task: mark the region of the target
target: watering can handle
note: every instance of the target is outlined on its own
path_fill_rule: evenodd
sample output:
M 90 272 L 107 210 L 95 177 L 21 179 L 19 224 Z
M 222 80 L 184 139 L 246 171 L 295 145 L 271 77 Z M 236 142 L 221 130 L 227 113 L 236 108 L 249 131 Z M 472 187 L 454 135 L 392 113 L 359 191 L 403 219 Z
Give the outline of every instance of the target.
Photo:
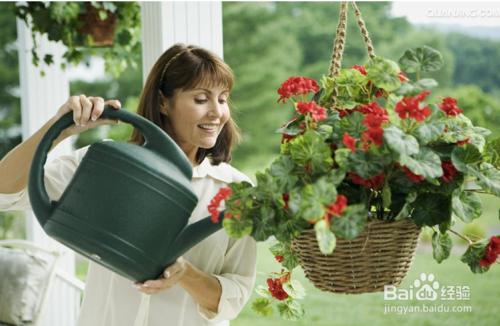
M 44 166 L 46 162 L 48 153 L 54 141 L 61 133 L 61 132 L 74 123 L 72 110 L 64 115 L 50 127 L 41 140 L 35 152 L 33 159 L 29 177 L 28 191 L 31 204 L 37 218 L 43 226 L 50 216 L 54 207 L 54 203 L 51 203 L 45 187 L 44 178 Z M 190 162 L 182 151 L 174 141 L 159 127 L 145 118 L 136 114 L 127 111 L 123 109 L 117 110 L 106 106 L 100 118 L 107 119 L 114 119 L 129 123 L 141 131 L 145 139 L 143 146 L 167 158 L 175 163 L 186 177 L 192 179 L 192 168 Z

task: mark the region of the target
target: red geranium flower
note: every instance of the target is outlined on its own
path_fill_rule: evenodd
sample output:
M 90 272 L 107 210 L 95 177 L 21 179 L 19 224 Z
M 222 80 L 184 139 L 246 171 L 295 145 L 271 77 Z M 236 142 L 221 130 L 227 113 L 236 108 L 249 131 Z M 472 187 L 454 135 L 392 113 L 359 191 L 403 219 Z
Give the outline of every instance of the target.
M 379 189 L 383 184 L 384 183 L 385 175 L 382 173 L 373 177 L 368 179 L 364 179 L 355 173 L 351 172 L 347 174 L 353 183 L 361 185 L 367 188 Z
M 301 114 L 303 115 L 310 114 L 314 121 L 320 121 L 326 119 L 327 117 L 326 109 L 318 105 L 317 105 L 315 101 L 310 101 L 312 102 L 298 102 L 297 105 L 296 111 Z
M 458 142 L 455 144 L 460 145 L 464 145 L 469 143 L 470 141 L 470 139 L 468 138 L 465 139 L 460 141 L 456 141 Z
M 353 137 L 351 137 L 346 131 L 343 136 L 343 144 L 353 152 L 357 151 L 356 150 L 356 145 L 357 139 Z
M 420 102 L 426 98 L 430 93 L 429 91 L 424 91 L 412 97 L 403 97 L 403 99 L 397 103 L 394 110 L 398 113 L 399 117 L 403 119 L 408 118 L 412 118 L 418 121 L 423 121 L 426 117 L 430 115 L 431 112 L 428 106 L 420 108 Z
M 445 97 L 439 105 L 439 108 L 443 111 L 449 116 L 455 116 L 463 112 L 463 110 L 458 107 L 457 104 L 457 100 L 453 98 L 449 97 Z
M 276 261 L 281 263 L 283 261 L 284 257 L 281 255 L 276 255 L 275 258 Z
M 424 176 L 418 175 L 414 173 L 405 166 L 402 167 L 402 168 L 405 173 L 410 180 L 415 183 L 418 183 L 426 179 L 425 178 Z
M 398 76 L 400 81 L 404 83 L 405 82 L 409 81 L 409 80 L 404 72 L 400 71 L 402 72 L 399 72 Z
M 220 203 L 224 200 L 225 200 L 231 196 L 232 192 L 231 188 L 227 187 L 224 187 L 219 189 L 218 193 L 213 197 L 208 206 L 208 210 L 211 216 L 211 221 L 216 224 L 219 220 L 219 213 L 220 215 L 219 209 Z
M 448 183 L 452 181 L 458 172 L 454 166 L 451 161 L 443 161 L 441 164 L 441 166 L 443 170 L 443 174 L 442 178 L 444 182 Z
M 362 74 L 365 75 L 367 75 L 367 73 L 365 67 L 361 65 L 355 65 L 351 68 L 357 70 Z
M 496 262 L 497 258 L 500 253 L 500 237 L 498 236 L 492 236 L 486 248 L 483 256 L 479 263 L 481 267 L 487 267 L 491 265 Z
M 282 198 L 284 202 L 285 203 L 283 207 L 285 210 L 288 209 L 289 194 L 287 193 L 283 193 L 282 196 Z
M 291 77 L 285 81 L 280 87 L 277 91 L 280 96 L 278 102 L 283 101 L 281 102 L 285 103 L 287 99 L 293 96 L 307 94 L 311 92 L 315 93 L 319 91 L 319 87 L 316 81 L 312 79 L 304 77 Z
M 284 291 L 282 284 L 282 280 L 279 278 L 273 279 L 268 277 L 267 281 L 268 289 L 272 296 L 280 301 L 285 299 L 288 298 L 288 294 Z
M 341 216 L 344 210 L 347 205 L 347 199 L 348 198 L 343 195 L 339 194 L 337 197 L 335 202 L 330 204 L 327 208 L 327 212 L 326 217 L 329 222 L 333 216 Z
M 380 147 L 383 143 L 383 129 L 380 127 L 369 127 L 367 130 L 362 133 L 362 138 L 364 142 L 364 146 L 362 147 L 367 150 L 370 144 L 374 144 Z

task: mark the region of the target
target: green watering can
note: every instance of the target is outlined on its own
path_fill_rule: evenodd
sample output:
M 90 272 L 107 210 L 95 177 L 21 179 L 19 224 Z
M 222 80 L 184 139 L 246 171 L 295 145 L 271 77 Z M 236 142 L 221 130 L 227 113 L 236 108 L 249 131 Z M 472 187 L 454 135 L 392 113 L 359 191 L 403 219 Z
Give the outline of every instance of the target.
M 50 201 L 44 185 L 44 165 L 53 142 L 63 130 L 73 124 L 72 112 L 65 114 L 44 135 L 34 155 L 29 178 L 29 196 L 33 211 L 44 230 L 48 235 L 90 259 L 133 281 L 143 281 L 156 278 L 181 255 L 202 240 L 221 228 L 221 223 L 212 223 L 209 216 L 188 226 L 188 220 L 198 201 L 191 187 L 192 167 L 186 156 L 173 140 L 160 128 L 148 120 L 136 114 L 121 110 L 106 108 L 100 118 L 115 119 L 130 123 L 141 131 L 145 139 L 144 146 L 121 142 L 101 141 L 91 145 L 59 201 Z

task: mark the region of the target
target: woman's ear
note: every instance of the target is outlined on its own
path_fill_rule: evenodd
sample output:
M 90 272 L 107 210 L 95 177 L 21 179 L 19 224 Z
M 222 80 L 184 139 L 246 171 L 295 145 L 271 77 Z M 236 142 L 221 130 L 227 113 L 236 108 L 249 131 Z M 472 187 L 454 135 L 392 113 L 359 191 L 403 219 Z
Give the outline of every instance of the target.
M 160 99 L 160 113 L 163 115 L 168 116 L 169 105 L 169 101 L 167 97 L 165 97 L 161 91 L 159 91 Z

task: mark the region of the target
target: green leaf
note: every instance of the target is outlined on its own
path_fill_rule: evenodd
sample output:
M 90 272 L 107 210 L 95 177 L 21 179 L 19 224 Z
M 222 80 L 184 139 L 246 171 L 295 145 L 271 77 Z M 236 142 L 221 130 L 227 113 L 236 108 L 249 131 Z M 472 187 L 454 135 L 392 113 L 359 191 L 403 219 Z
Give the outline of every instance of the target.
M 417 196 L 416 192 L 411 192 L 406 196 L 405 201 L 405 203 L 394 219 L 397 221 L 408 217 L 410 214 L 412 210 L 412 203 L 416 200 Z
M 468 191 L 462 191 L 458 189 L 453 192 L 452 203 L 453 213 L 463 221 L 466 223 L 470 223 L 475 219 L 481 216 L 482 212 L 482 206 L 481 202 L 479 198 L 475 193 Z
M 343 238 L 348 240 L 353 239 L 359 235 L 363 230 L 368 217 L 368 213 L 364 204 L 349 205 L 344 211 L 342 217 L 333 217 L 331 221 L 331 228 L 335 235 Z
M 287 320 L 292 321 L 296 321 L 302 318 L 304 314 L 304 310 L 300 304 L 300 303 L 294 300 L 287 300 L 287 301 L 279 303 L 278 305 L 278 309 L 281 317 Z
M 335 156 L 334 154 L 335 160 L 335 161 L 341 168 L 346 169 L 348 166 L 349 161 L 348 159 L 350 155 L 352 152 L 350 149 L 346 148 L 340 148 L 336 150 L 335 151 Z
M 484 254 L 485 249 L 488 243 L 487 238 L 482 240 L 471 244 L 461 258 L 461 261 L 467 264 L 470 268 L 473 273 L 483 273 L 487 271 L 490 267 L 482 267 L 479 263 L 482 258 Z
M 305 290 L 301 283 L 299 281 L 295 280 L 291 280 L 290 282 L 287 282 L 283 284 L 283 289 L 288 295 L 294 299 L 303 299 L 305 296 Z
M 378 155 L 370 151 L 357 151 L 349 156 L 348 170 L 354 170 L 357 174 L 363 178 L 367 179 L 376 175 L 380 174 L 383 170 L 386 164 L 388 164 L 391 158 L 386 155 Z
M 298 264 L 298 259 L 292 249 L 291 250 L 291 245 L 280 242 L 278 242 L 269 248 L 273 256 L 283 256 L 284 258 L 281 264 L 290 271 L 294 269 Z
M 271 299 L 272 297 L 269 292 L 268 288 L 262 285 L 258 285 L 255 290 L 256 293 L 260 296 L 264 298 Z
M 271 302 L 269 299 L 265 298 L 256 298 L 252 303 L 252 309 L 257 313 L 262 316 L 271 316 L 273 312 Z
M 451 197 L 435 193 L 422 193 L 417 196 L 417 198 L 413 204 L 414 209 L 412 213 L 411 217 L 417 226 L 432 226 L 447 222 L 451 217 Z
M 298 180 L 298 177 L 293 174 L 294 167 L 295 167 L 293 162 L 291 158 L 287 155 L 281 156 L 272 163 L 270 167 L 270 173 L 274 178 L 275 182 L 277 183 L 281 193 L 285 193 L 286 192 L 293 187 Z
M 402 130 L 395 126 L 390 126 L 384 130 L 383 136 L 388 147 L 400 154 L 407 155 L 417 154 L 419 151 L 419 145 L 417 139 L 411 135 L 404 133 Z
M 485 161 L 491 164 L 497 168 L 498 169 L 500 169 L 500 137 L 495 139 L 494 139 L 486 143 L 486 145 L 484 149 L 484 155 Z
M 370 61 L 366 66 L 367 77 L 376 87 L 381 88 L 385 90 L 390 92 L 395 90 L 399 88 L 401 84 L 399 77 L 400 69 L 396 62 L 386 59 L 380 57 L 376 57 Z
M 443 234 L 439 232 L 434 231 L 432 238 L 433 256 L 435 260 L 439 263 L 448 258 L 450 254 L 453 244 L 450 236 L 446 233 Z
M 438 84 L 436 80 L 431 78 L 424 78 L 419 80 L 414 84 L 421 89 L 418 90 L 431 89 L 438 86 Z
M 326 255 L 331 254 L 335 247 L 336 243 L 336 238 L 334 234 L 330 231 L 329 227 L 329 223 L 323 219 L 315 223 L 314 227 L 316 232 L 316 238 L 321 252 Z
M 442 134 L 445 128 L 445 124 L 440 122 L 437 122 L 433 123 L 421 124 L 415 131 L 417 137 L 418 137 L 422 144 L 427 144 L 438 139 Z
M 399 63 L 404 71 L 409 73 L 414 72 L 429 72 L 436 71 L 442 68 L 444 61 L 442 56 L 440 52 L 428 46 L 418 47 L 419 48 L 411 49 L 407 50 L 399 60 Z
M 228 219 L 224 218 L 223 222 L 223 226 L 227 234 L 231 237 L 236 238 L 240 238 L 246 235 L 250 235 L 252 231 L 253 227 L 253 221 L 250 219 L 238 219 L 234 217 Z
M 465 146 L 458 146 L 453 149 L 451 157 L 452 158 L 452 162 L 456 169 L 464 173 L 468 173 L 470 171 L 470 167 L 477 165 L 482 161 L 482 157 L 480 152 L 475 146 L 470 144 L 466 144 Z
M 477 178 L 477 182 L 482 188 L 484 190 L 496 196 L 500 196 L 500 171 L 490 164 L 488 163 L 483 163 L 480 165 L 480 169 L 473 168 L 469 168 L 469 173 Z
M 388 208 L 391 206 L 392 199 L 391 196 L 391 190 L 389 185 L 386 181 L 385 183 L 382 191 L 383 207 Z
M 435 178 L 443 176 L 443 171 L 441 165 L 441 161 L 438 155 L 428 148 L 424 147 L 420 149 L 419 153 L 413 156 L 401 155 L 400 161 L 401 165 L 406 166 L 409 170 L 418 175 L 420 175 L 426 178 Z
M 297 137 L 290 142 L 290 152 L 292 160 L 299 166 L 305 166 L 310 163 L 313 173 L 320 173 L 328 171 L 331 167 L 333 163 L 331 156 L 331 151 L 329 145 L 325 143 L 324 139 L 320 134 L 313 130 L 309 130 L 301 136 Z

